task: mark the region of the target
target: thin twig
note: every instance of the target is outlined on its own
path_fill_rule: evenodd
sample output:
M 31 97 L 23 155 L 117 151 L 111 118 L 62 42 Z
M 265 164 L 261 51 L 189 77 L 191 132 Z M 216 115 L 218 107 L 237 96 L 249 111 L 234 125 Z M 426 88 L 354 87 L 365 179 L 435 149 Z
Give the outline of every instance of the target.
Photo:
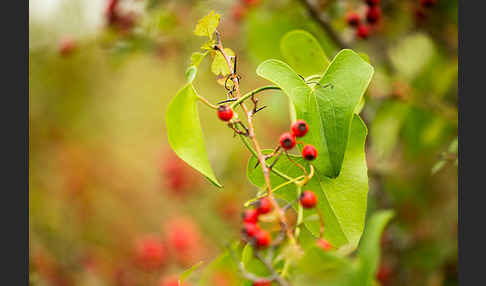
M 279 275 L 273 267 L 272 263 L 262 256 L 260 252 L 256 251 L 254 254 L 266 267 L 268 269 L 272 276 L 274 276 L 276 281 L 281 285 L 284 286 L 290 286 L 290 284 L 284 279 Z
M 324 15 L 320 15 L 318 11 L 309 3 L 309 0 L 301 0 L 304 6 L 307 10 L 311 17 L 317 21 L 320 25 L 326 32 L 331 39 L 342 49 L 349 48 L 348 44 L 344 42 L 331 25 L 328 21 L 328 20 Z
M 265 159 L 263 154 L 260 145 L 255 136 L 255 134 L 253 122 L 253 118 L 249 112 L 244 102 L 241 102 L 240 105 L 247 116 L 248 125 L 248 129 L 249 133 L 248 136 L 252 141 L 256 151 L 257 157 L 260 162 L 268 192 L 268 196 L 272 203 L 279 217 L 280 222 L 285 225 L 288 225 L 287 220 L 283 211 L 278 204 L 272 193 L 272 188 L 270 178 L 270 171 L 265 162 Z M 231 72 L 231 76 L 236 93 L 236 98 L 240 98 L 241 94 L 239 86 L 239 79 L 229 56 L 225 51 L 222 44 L 219 32 L 215 30 L 216 44 L 214 49 L 219 51 L 224 58 Z M 286 227 L 287 232 L 290 242 L 298 247 L 298 245 L 291 231 Z

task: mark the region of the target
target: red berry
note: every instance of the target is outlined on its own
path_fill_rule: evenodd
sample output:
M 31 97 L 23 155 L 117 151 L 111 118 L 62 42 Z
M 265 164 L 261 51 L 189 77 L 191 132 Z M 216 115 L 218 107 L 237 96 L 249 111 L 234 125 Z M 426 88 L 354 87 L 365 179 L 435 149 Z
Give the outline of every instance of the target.
M 434 6 L 437 2 L 437 0 L 421 0 L 421 5 L 424 7 L 429 8 Z
M 253 284 L 251 285 L 256 286 L 269 286 L 271 285 L 271 281 L 265 280 L 261 280 L 253 282 Z
M 328 251 L 332 249 L 332 246 L 327 240 L 323 239 L 319 239 L 318 241 L 317 239 L 317 243 L 316 241 L 317 246 L 326 251 Z
M 229 107 L 225 105 L 222 105 L 218 107 L 217 113 L 219 118 L 224 121 L 228 121 L 232 119 L 233 115 L 233 110 Z
M 381 18 L 381 8 L 378 6 L 372 6 L 374 7 L 369 7 L 366 14 L 366 18 L 368 22 L 368 23 L 373 24 L 377 23 Z
M 366 4 L 371 7 L 371 6 L 375 6 L 379 4 L 380 2 L 380 0 L 365 0 Z
M 307 190 L 303 192 L 300 197 L 300 201 L 301 205 L 305 208 L 312 208 L 316 205 L 317 201 L 317 197 L 316 196 L 312 191 Z
M 348 24 L 349 25 L 353 27 L 357 27 L 360 24 L 361 20 L 359 15 L 355 12 L 348 12 L 347 16 L 346 17 L 346 21 Z
M 159 286 L 188 286 L 188 284 L 184 282 L 179 285 L 179 280 L 178 276 L 169 276 L 160 280 Z
M 140 239 L 136 242 L 136 246 L 135 251 L 137 261 L 142 268 L 146 270 L 153 270 L 158 268 L 165 262 L 167 255 L 166 250 L 164 246 L 159 238 L 155 236 L 147 236 Z
M 249 6 L 253 6 L 259 4 L 260 0 L 244 0 L 242 1 L 246 3 L 245 4 Z
M 305 145 L 302 150 L 302 155 L 304 159 L 309 160 L 314 160 L 317 156 L 317 149 L 312 145 Z
M 261 230 L 257 223 L 245 223 L 243 228 L 243 232 L 249 237 L 253 237 Z
M 387 264 L 381 263 L 378 270 L 376 274 L 376 279 L 382 283 L 383 284 L 384 284 L 388 281 L 390 276 L 392 272 L 392 270 Z
M 303 137 L 307 133 L 309 128 L 307 123 L 303 120 L 297 120 L 291 127 L 292 134 L 296 137 Z
M 422 8 L 417 8 L 414 10 L 414 14 L 417 21 L 421 22 L 425 20 L 427 18 L 427 14 L 425 12 Z
M 260 247 L 266 247 L 270 244 L 271 240 L 271 236 L 270 236 L 269 232 L 268 232 L 264 230 L 261 230 L 257 232 L 255 236 L 257 246 Z
M 272 204 L 269 198 L 268 197 L 264 197 L 264 198 L 259 199 L 257 203 L 257 210 L 259 214 L 264 214 L 269 213 L 272 209 Z
M 288 150 L 292 149 L 295 145 L 296 144 L 295 137 L 294 135 L 288 132 L 286 132 L 282 134 L 279 140 L 280 144 L 281 147 L 287 150 Z
M 241 21 L 246 15 L 248 11 L 248 8 L 239 2 L 237 2 L 232 8 L 232 15 L 234 20 L 237 21 Z
M 257 210 L 253 209 L 247 209 L 249 210 L 245 210 L 242 216 L 243 217 L 243 221 L 249 223 L 257 223 L 258 219 L 258 215 L 259 215 Z
M 76 42 L 71 37 L 67 36 L 65 36 L 60 40 L 58 48 L 59 53 L 63 56 L 66 56 L 72 53 L 76 47 Z
M 365 39 L 368 38 L 370 31 L 369 32 L 369 27 L 365 25 L 361 24 L 357 27 L 356 34 L 359 38 Z

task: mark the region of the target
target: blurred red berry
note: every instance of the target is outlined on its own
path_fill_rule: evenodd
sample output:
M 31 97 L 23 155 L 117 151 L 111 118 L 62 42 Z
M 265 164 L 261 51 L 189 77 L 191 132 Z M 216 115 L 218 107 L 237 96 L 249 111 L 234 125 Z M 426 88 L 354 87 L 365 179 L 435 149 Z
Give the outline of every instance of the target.
M 434 6 L 437 2 L 437 0 L 421 0 L 421 5 L 426 8 L 429 8 Z
M 245 223 L 243 228 L 243 232 L 249 237 L 253 237 L 261 230 L 257 223 Z
M 65 36 L 60 40 L 58 48 L 59 53 L 63 56 L 66 56 L 70 54 L 74 51 L 76 47 L 76 43 L 73 38 L 72 38 L 69 36 Z
M 316 241 L 317 246 L 326 251 L 328 251 L 332 249 L 332 245 L 326 240 L 321 238 Z
M 246 15 L 247 11 L 248 12 L 247 8 L 240 3 L 236 3 L 231 10 L 231 15 L 232 15 L 234 20 L 238 22 L 242 20 Z
M 120 0 L 108 0 L 108 3 L 105 11 L 105 15 L 107 23 L 111 25 L 112 24 L 115 22 L 116 22 L 117 14 L 116 8 L 117 8 L 119 1 Z
M 259 214 L 264 214 L 269 213 L 272 209 L 272 204 L 269 198 L 268 197 L 264 197 L 260 199 L 259 199 L 257 203 L 257 210 Z
M 378 6 L 372 6 L 374 7 L 369 7 L 366 13 L 366 18 L 368 23 L 373 24 L 377 23 L 381 18 L 381 8 Z
M 362 24 L 358 26 L 356 32 L 357 37 L 362 38 L 360 39 L 365 39 L 369 37 L 369 33 L 370 33 L 369 27 L 363 24 Z
M 260 0 L 242 0 L 246 5 L 250 6 L 254 6 L 260 3 Z
M 427 15 L 425 11 L 421 8 L 417 7 L 414 11 L 414 15 L 416 20 L 419 22 L 420 22 L 424 21 L 427 17 Z
M 307 190 L 301 193 L 300 200 L 301 205 L 305 208 L 312 208 L 316 205 L 317 201 L 317 197 L 316 196 L 312 191 Z
M 135 251 L 136 255 L 136 259 L 140 267 L 148 271 L 157 269 L 163 265 L 166 260 L 167 255 L 165 247 L 158 236 L 148 235 L 141 238 L 136 241 Z
M 192 219 L 184 217 L 169 219 L 165 227 L 167 243 L 169 249 L 175 257 L 177 262 L 186 266 L 194 263 L 201 258 L 204 250 L 204 245 L 202 244 L 202 240 L 200 232 L 196 224 Z
M 160 280 L 159 286 L 189 286 L 189 284 L 185 282 L 180 284 L 179 285 L 179 280 L 178 276 L 172 275 L 174 276 L 169 276 L 165 277 Z
M 297 120 L 291 127 L 292 134 L 296 137 L 303 137 L 307 133 L 309 128 L 307 123 L 303 120 Z
M 309 160 L 314 160 L 317 156 L 317 149 L 312 145 L 305 145 L 302 150 L 302 155 L 304 159 Z
M 225 105 L 222 105 L 218 107 L 217 113 L 219 118 L 224 121 L 228 121 L 232 119 L 233 115 L 233 110 L 229 107 Z
M 255 234 L 256 244 L 258 247 L 262 247 L 262 248 L 266 247 L 270 244 L 271 240 L 271 236 L 270 236 L 269 232 L 268 232 L 264 230 L 260 230 Z
M 162 178 L 163 185 L 170 191 L 170 195 L 182 196 L 197 189 L 196 187 L 198 180 L 198 176 L 194 176 L 194 170 L 182 160 L 171 150 L 164 150 L 161 155 L 159 161 L 160 174 Z
M 271 285 L 271 281 L 265 280 L 261 280 L 253 282 L 253 286 L 269 286 Z
M 286 132 L 282 134 L 279 140 L 280 146 L 286 150 L 288 150 L 292 149 L 295 145 L 296 143 L 295 136 L 288 132 Z
M 258 219 L 258 215 L 259 215 L 257 210 L 253 209 L 249 209 L 244 211 L 242 217 L 244 222 L 251 223 L 257 223 Z
M 391 275 L 392 271 L 390 267 L 387 264 L 381 263 L 378 270 L 376 274 L 376 279 L 382 284 L 386 284 L 386 283 L 389 279 Z
M 365 0 L 365 3 L 369 6 L 375 6 L 379 4 L 380 2 L 380 0 Z
M 361 20 L 361 19 L 358 13 L 354 12 L 348 12 L 347 16 L 346 17 L 346 21 L 348 24 L 349 25 L 353 27 L 357 27 L 360 24 Z

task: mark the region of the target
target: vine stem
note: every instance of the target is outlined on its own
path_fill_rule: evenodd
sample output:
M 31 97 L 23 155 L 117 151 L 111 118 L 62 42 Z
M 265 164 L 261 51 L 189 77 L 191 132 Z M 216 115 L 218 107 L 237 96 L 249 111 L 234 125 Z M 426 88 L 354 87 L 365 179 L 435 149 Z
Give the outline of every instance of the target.
M 276 90 L 280 90 L 280 88 L 276 86 L 266 86 L 254 90 L 240 97 L 238 100 L 231 104 L 231 108 L 233 108 L 240 104 L 245 100 L 256 94 L 265 90 L 269 90 L 273 89 Z
M 240 104 L 247 117 L 248 125 L 248 136 L 251 140 L 255 148 L 256 154 L 261 166 L 268 192 L 268 196 L 272 203 L 279 217 L 280 222 L 285 226 L 287 235 L 291 243 L 300 249 L 288 225 L 285 215 L 285 213 L 279 205 L 273 195 L 271 183 L 270 178 L 270 171 L 266 164 L 265 158 L 263 154 L 259 143 L 255 136 L 255 129 L 253 123 L 253 117 L 246 106 L 243 100 L 238 104 Z M 225 60 L 231 73 L 231 77 L 236 93 L 236 98 L 238 99 L 242 98 L 239 86 L 239 80 L 234 67 L 229 56 L 225 51 L 222 44 L 219 32 L 215 31 L 216 42 L 215 49 L 221 53 Z
M 206 105 L 211 108 L 217 110 L 218 108 L 218 106 L 211 103 L 205 98 L 201 96 L 198 96 L 198 99 Z

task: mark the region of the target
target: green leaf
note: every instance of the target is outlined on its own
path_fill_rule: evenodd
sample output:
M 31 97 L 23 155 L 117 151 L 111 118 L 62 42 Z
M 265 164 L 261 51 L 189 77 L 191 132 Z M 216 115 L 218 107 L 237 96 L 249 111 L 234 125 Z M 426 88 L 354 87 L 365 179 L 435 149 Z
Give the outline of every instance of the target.
M 196 270 L 204 263 L 201 261 L 194 265 L 190 268 L 181 273 L 179 277 L 180 282 L 182 283 Z
M 191 58 L 191 65 L 198 67 L 201 62 L 208 53 L 208 51 L 207 51 L 203 53 L 199 52 L 196 52 L 192 53 Z
M 351 274 L 352 275 L 355 268 L 351 261 L 339 256 L 334 252 L 327 252 L 314 245 L 313 247 L 306 251 L 303 257 L 299 260 L 296 272 L 295 285 L 347 285 Z
M 194 30 L 194 34 L 198 36 L 208 36 L 209 39 L 212 39 L 215 31 L 219 24 L 220 16 L 220 14 L 216 13 L 215 13 L 213 9 L 210 13 L 201 19 L 199 21 Z
M 319 82 L 313 90 L 286 64 L 277 60 L 268 60 L 260 64 L 257 69 L 258 75 L 277 84 L 289 97 L 292 104 L 294 105 L 297 119 L 306 120 L 310 127 L 309 133 L 301 140 L 305 143 L 314 145 L 320 155 L 313 163 L 314 167 L 318 170 L 321 176 L 337 177 L 340 171 L 349 136 L 351 122 L 356 108 L 361 101 L 373 74 L 373 68 L 357 54 L 350 50 L 342 50 L 335 57 Z
M 223 187 L 216 178 L 209 162 L 204 142 L 203 135 L 196 104 L 198 97 L 190 81 L 181 89 L 171 101 L 168 106 L 166 114 L 166 124 L 169 144 L 174 151 L 178 156 L 192 167 L 201 173 L 212 183 L 218 187 Z M 193 67 L 192 72 L 193 74 L 195 67 Z M 193 75 L 188 78 L 193 79 Z
M 371 151 L 379 162 L 388 156 L 396 145 L 401 130 L 409 110 L 409 106 L 403 102 L 393 101 L 389 102 L 386 102 L 377 110 L 376 115 L 370 126 L 370 135 L 372 139 L 370 147 Z
M 215 56 L 211 65 L 211 71 L 216 75 L 220 75 L 225 76 L 231 73 L 231 72 L 223 55 L 219 52 L 218 51 L 215 55 Z M 228 48 L 224 49 L 228 56 L 233 56 L 235 55 L 233 51 Z
M 192 83 L 195 78 L 196 74 L 197 74 L 197 70 L 196 66 L 190 66 L 186 71 L 186 79 L 188 83 Z
M 355 285 L 372 286 L 374 282 L 374 278 L 378 267 L 380 255 L 380 238 L 385 227 L 394 215 L 392 211 L 386 210 L 388 211 L 380 211 L 373 214 L 368 221 L 366 227 L 365 232 L 359 246 L 358 253 L 359 262 L 358 273 L 358 280 L 360 283 Z
M 228 250 L 220 255 L 209 264 L 203 272 L 201 277 L 196 285 L 203 286 L 210 286 L 214 285 L 214 281 L 220 274 L 225 274 L 225 278 L 229 279 L 231 281 L 236 281 L 238 276 L 237 266 L 234 260 Z M 229 285 L 235 285 L 234 283 Z
M 457 154 L 458 152 L 458 138 L 456 137 L 450 144 L 448 148 L 448 152 L 452 154 Z
M 441 160 L 434 164 L 434 165 L 431 170 L 431 174 L 433 175 L 440 171 L 446 164 L 446 161 L 445 160 Z
M 280 45 L 281 54 L 294 70 L 302 76 L 305 77 L 323 72 L 329 64 L 329 60 L 314 36 L 308 32 L 301 30 L 294 30 L 284 35 L 281 40 Z
M 357 246 L 364 228 L 367 201 L 368 185 L 367 167 L 364 148 L 367 130 L 365 125 L 358 115 L 354 115 L 350 135 L 349 143 L 346 150 L 340 175 L 334 179 L 316 175 L 304 186 L 304 190 L 312 190 L 318 198 L 318 207 L 322 213 L 325 224 L 324 238 L 337 247 L 345 246 L 344 251 L 351 251 Z M 302 175 L 302 170 L 295 166 L 286 156 L 282 155 L 273 168 L 277 172 L 282 173 L 286 176 L 294 178 Z M 257 161 L 253 156 L 249 161 L 247 169 L 247 174 L 250 181 L 257 186 L 264 187 L 265 183 L 260 168 L 254 168 Z M 317 214 L 316 209 L 304 210 L 304 222 L 308 229 L 317 237 L 319 233 L 319 220 L 307 220 L 306 218 Z M 293 183 L 273 192 L 274 194 L 288 201 L 294 200 L 297 195 L 297 189 Z M 273 172 L 270 174 L 273 189 L 287 180 Z M 293 160 L 308 168 L 310 164 L 299 156 L 291 155 Z M 269 154 L 272 150 L 265 150 Z M 270 164 L 273 159 L 268 159 Z
M 242 258 L 241 260 L 243 264 L 244 265 L 246 266 L 253 258 L 253 249 L 250 243 L 247 243 L 244 248 L 242 254 Z
M 411 79 L 418 75 L 426 66 L 430 61 L 435 53 L 435 48 L 431 39 L 427 36 L 423 34 L 414 34 L 404 38 L 394 47 L 389 52 L 391 61 L 399 73 Z M 412 61 L 409 59 L 415 59 Z

